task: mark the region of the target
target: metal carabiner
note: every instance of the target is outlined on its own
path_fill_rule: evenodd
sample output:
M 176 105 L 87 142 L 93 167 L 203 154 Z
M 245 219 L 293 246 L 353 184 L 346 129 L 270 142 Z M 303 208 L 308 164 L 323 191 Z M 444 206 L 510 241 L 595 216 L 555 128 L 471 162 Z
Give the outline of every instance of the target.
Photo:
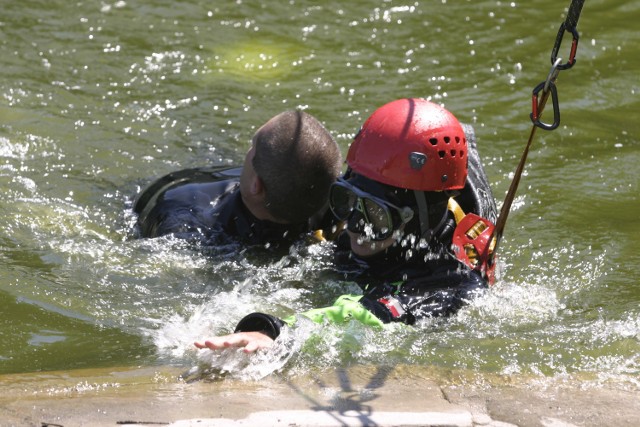
M 532 105 L 532 112 L 530 117 L 534 125 L 545 130 L 554 130 L 559 126 L 560 120 L 559 102 L 555 83 L 551 82 L 542 82 L 533 90 Z M 545 88 L 546 84 L 550 90 L 554 113 L 554 121 L 550 124 L 544 123 L 540 121 L 540 115 L 538 109 L 538 93 Z
M 574 65 L 576 61 L 575 57 L 576 55 L 579 37 L 578 31 L 575 26 L 571 27 L 567 27 L 566 22 L 563 22 L 560 27 L 558 32 L 554 46 L 552 50 L 551 57 L 551 63 L 553 64 L 557 62 L 558 53 L 560 49 L 564 35 L 567 31 L 571 32 L 573 39 L 568 61 L 566 63 L 557 65 L 558 69 L 561 70 L 570 69 Z
M 561 58 L 557 58 L 553 64 L 550 70 L 546 80 L 534 88 L 532 99 L 532 112 L 530 117 L 534 125 L 545 130 L 552 130 L 558 127 L 560 120 L 559 103 L 555 81 L 560 71 Z M 547 96 L 550 92 L 554 111 L 554 120 L 552 124 L 547 124 L 540 121 L 540 116 L 544 107 L 544 104 L 539 106 L 538 95 L 542 91 L 544 96 Z M 544 102 L 546 105 L 546 97 L 544 97 Z
M 562 62 L 562 58 L 557 58 L 552 64 L 552 65 L 545 81 L 544 89 L 544 93 L 549 91 L 549 87 L 551 83 L 555 83 L 555 79 L 556 80 L 561 69 L 560 68 Z

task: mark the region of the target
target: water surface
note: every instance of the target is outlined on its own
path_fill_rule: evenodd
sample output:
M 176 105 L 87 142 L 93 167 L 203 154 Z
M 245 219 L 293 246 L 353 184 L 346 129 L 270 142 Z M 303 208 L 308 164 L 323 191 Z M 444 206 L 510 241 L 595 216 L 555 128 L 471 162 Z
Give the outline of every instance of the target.
M 297 246 L 275 256 L 261 249 L 224 256 L 201 253 L 169 239 L 133 240 L 131 202 L 142 187 L 154 177 L 184 167 L 241 163 L 255 129 L 277 112 L 300 107 L 321 119 L 345 151 L 362 121 L 377 107 L 399 97 L 423 96 L 445 105 L 462 121 L 474 125 L 494 193 L 501 202 L 530 131 L 531 90 L 548 75 L 551 49 L 568 2 L 432 1 L 271 2 L 259 6 L 245 2 L 164 1 L 71 2 L 26 0 L 21 2 L 3 1 L 0 22 L 0 242 L 0 373 L 106 366 L 172 364 L 189 368 L 199 362 L 190 342 L 207 334 L 228 332 L 244 314 L 257 309 L 282 315 L 326 303 L 352 287 L 331 275 L 331 245 Z M 491 293 L 450 320 L 379 332 L 357 324 L 322 328 L 304 324 L 286 343 L 301 342 L 249 371 L 257 377 L 277 368 L 288 374 L 353 363 L 390 365 L 404 363 L 468 370 L 480 376 L 527 374 L 544 379 L 575 378 L 587 384 L 608 383 L 637 390 L 640 367 L 640 294 L 635 273 L 640 262 L 639 140 L 640 38 L 636 29 L 640 11 L 637 1 L 589 1 L 584 5 L 576 66 L 558 77 L 562 126 L 552 132 L 538 131 L 501 248 L 501 276 Z M 248 361 L 231 358 L 211 362 L 238 370 Z

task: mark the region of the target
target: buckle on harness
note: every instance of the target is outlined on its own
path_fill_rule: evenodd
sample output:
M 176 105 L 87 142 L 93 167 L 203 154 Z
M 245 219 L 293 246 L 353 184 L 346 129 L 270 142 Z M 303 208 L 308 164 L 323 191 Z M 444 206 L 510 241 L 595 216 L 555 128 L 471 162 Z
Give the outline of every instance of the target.
M 391 296 L 387 297 L 378 299 L 378 303 L 379 302 L 386 306 L 389 311 L 394 319 L 400 317 L 405 314 L 405 310 L 400 303 L 398 299 Z
M 496 243 L 496 239 L 492 237 L 496 226 L 488 220 L 473 213 L 469 213 L 465 215 L 460 206 L 453 199 L 449 199 L 449 208 L 454 214 L 457 224 L 452 241 L 452 248 L 457 258 L 470 268 L 479 272 L 488 279 L 490 284 L 495 283 L 495 266 L 493 256 Z

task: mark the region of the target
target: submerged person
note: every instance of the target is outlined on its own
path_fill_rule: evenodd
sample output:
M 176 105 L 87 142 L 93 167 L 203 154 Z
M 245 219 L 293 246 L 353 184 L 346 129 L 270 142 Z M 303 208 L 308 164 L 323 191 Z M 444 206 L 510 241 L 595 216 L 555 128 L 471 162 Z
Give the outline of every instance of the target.
M 238 241 L 245 244 L 264 245 L 275 245 L 292 242 L 317 225 L 312 222 L 327 205 L 330 186 L 340 174 L 342 165 L 341 155 L 338 145 L 322 124 L 311 115 L 300 111 L 287 111 L 275 116 L 258 129 L 252 140 L 252 148 L 247 152 L 243 167 L 196 168 L 183 170 L 166 175 L 150 185 L 139 197 L 134 206 L 134 212 L 138 214 L 137 228 L 141 237 L 156 237 L 168 235 L 210 245 Z
M 337 245 L 338 268 L 344 271 L 357 271 L 354 278 L 363 290 L 362 295 L 343 295 L 331 306 L 312 310 L 299 314 L 316 322 L 358 320 L 368 325 L 379 326 L 393 322 L 412 324 L 426 318 L 451 315 L 486 288 L 493 279 L 493 231 L 496 218 L 496 205 L 478 155 L 471 127 L 466 132 L 453 114 L 440 106 L 422 99 L 401 99 L 380 107 L 366 121 L 350 146 L 347 157 L 348 169 L 344 176 L 331 186 L 329 204 L 336 218 L 346 223 L 346 230 Z M 194 343 L 197 348 L 219 349 L 227 347 L 240 347 L 249 352 L 270 346 L 279 335 L 281 328 L 294 325 L 297 315 L 282 320 L 266 313 L 252 313 L 242 319 L 232 334 Z

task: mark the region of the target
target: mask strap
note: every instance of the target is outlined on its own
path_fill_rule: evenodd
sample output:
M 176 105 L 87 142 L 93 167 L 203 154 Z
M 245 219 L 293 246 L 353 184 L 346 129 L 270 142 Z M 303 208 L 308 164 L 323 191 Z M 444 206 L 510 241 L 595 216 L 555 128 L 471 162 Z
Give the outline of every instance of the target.
M 429 227 L 429 218 L 427 201 L 423 191 L 415 190 L 414 189 L 414 193 L 416 200 L 418 208 L 420 224 L 421 232 L 421 237 L 429 241 L 432 236 L 432 231 Z

